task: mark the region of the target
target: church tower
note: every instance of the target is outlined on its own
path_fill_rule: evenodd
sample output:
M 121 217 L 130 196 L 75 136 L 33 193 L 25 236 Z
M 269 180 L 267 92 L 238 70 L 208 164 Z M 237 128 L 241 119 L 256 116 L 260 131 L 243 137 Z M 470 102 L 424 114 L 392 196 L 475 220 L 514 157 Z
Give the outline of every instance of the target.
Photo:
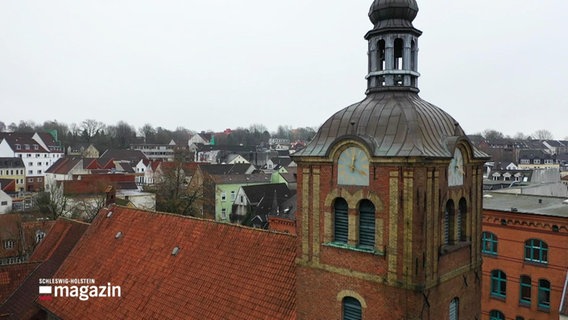
M 371 5 L 369 17 L 374 27 L 366 35 L 369 57 L 366 98 L 335 113 L 321 127 L 311 142 L 293 157 L 298 166 L 297 257 L 297 307 L 299 319 L 480 319 L 481 267 L 480 250 L 483 164 L 488 156 L 474 148 L 456 120 L 439 108 L 421 99 L 418 94 L 418 38 L 422 33 L 411 24 L 418 12 L 416 0 L 375 0 Z

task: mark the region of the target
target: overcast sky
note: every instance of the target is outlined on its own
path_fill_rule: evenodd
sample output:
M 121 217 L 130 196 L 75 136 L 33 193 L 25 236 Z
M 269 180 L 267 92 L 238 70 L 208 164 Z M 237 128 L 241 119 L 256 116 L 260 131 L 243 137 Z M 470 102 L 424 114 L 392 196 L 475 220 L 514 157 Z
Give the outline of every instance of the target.
M 367 68 L 367 44 L 363 37 L 372 26 L 367 16 L 372 0 L 176 0 L 34 0 L 0 0 L 0 120 L 7 124 L 24 120 L 36 121 L 54 120 L 69 124 L 93 118 L 110 125 L 122 120 L 138 128 L 147 123 L 173 130 L 179 126 L 198 131 L 264 125 L 273 132 L 281 125 L 296 127 L 318 127 L 335 112 L 364 98 Z M 568 88 L 565 81 L 568 76 L 568 0 L 418 0 L 420 10 L 413 25 L 424 32 L 419 41 L 420 96 L 451 114 L 470 135 L 492 128 L 512 136 L 519 132 L 529 134 L 541 129 L 549 130 L 558 140 L 567 137 Z

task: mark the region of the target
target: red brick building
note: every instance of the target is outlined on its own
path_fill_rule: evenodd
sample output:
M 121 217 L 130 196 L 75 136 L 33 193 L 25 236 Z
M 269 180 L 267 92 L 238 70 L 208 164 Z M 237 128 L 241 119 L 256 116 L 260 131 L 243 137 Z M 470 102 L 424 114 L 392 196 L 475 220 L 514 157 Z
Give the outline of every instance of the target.
M 369 43 L 369 61 L 368 86 L 365 99 L 339 111 L 326 121 L 309 144 L 292 157 L 298 166 L 297 257 L 297 301 L 298 319 L 473 319 L 480 317 L 481 275 L 481 255 L 480 251 L 483 163 L 487 156 L 475 149 L 455 119 L 442 110 L 419 97 L 417 64 L 418 38 L 422 33 L 411 25 L 418 10 L 415 0 L 375 0 L 368 15 L 375 27 L 365 35 Z
M 484 196 L 482 249 L 483 257 L 483 284 L 482 295 L 483 319 L 535 319 L 558 319 L 563 290 L 568 290 L 564 287 L 568 268 L 568 205 L 563 198 L 496 193 L 491 193 Z

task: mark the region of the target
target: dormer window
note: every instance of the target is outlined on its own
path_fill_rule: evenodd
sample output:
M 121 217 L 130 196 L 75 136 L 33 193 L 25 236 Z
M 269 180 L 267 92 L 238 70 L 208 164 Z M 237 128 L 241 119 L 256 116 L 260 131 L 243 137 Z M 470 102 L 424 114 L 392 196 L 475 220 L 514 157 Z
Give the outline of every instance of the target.
M 34 145 L 34 150 L 38 150 L 39 148 L 39 146 L 35 144 Z
M 21 145 L 20 144 L 16 144 L 15 146 L 16 150 L 21 150 Z
M 25 143 L 24 148 L 25 150 L 29 150 L 30 149 L 30 145 L 26 144 Z

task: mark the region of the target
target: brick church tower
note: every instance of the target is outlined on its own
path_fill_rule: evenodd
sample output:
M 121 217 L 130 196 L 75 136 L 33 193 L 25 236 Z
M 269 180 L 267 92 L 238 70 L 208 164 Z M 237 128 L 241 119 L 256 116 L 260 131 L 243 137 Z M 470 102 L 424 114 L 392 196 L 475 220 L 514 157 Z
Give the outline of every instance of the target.
M 368 66 L 366 98 L 335 113 L 321 127 L 311 142 L 293 157 L 298 165 L 297 258 L 297 310 L 299 319 L 480 319 L 481 267 L 480 249 L 483 163 L 488 157 L 474 148 L 456 120 L 439 108 L 421 99 L 418 94 L 418 38 L 422 33 L 411 24 L 419 10 L 415 0 L 374 0 L 368 16 L 375 27 L 364 36 L 368 42 Z

